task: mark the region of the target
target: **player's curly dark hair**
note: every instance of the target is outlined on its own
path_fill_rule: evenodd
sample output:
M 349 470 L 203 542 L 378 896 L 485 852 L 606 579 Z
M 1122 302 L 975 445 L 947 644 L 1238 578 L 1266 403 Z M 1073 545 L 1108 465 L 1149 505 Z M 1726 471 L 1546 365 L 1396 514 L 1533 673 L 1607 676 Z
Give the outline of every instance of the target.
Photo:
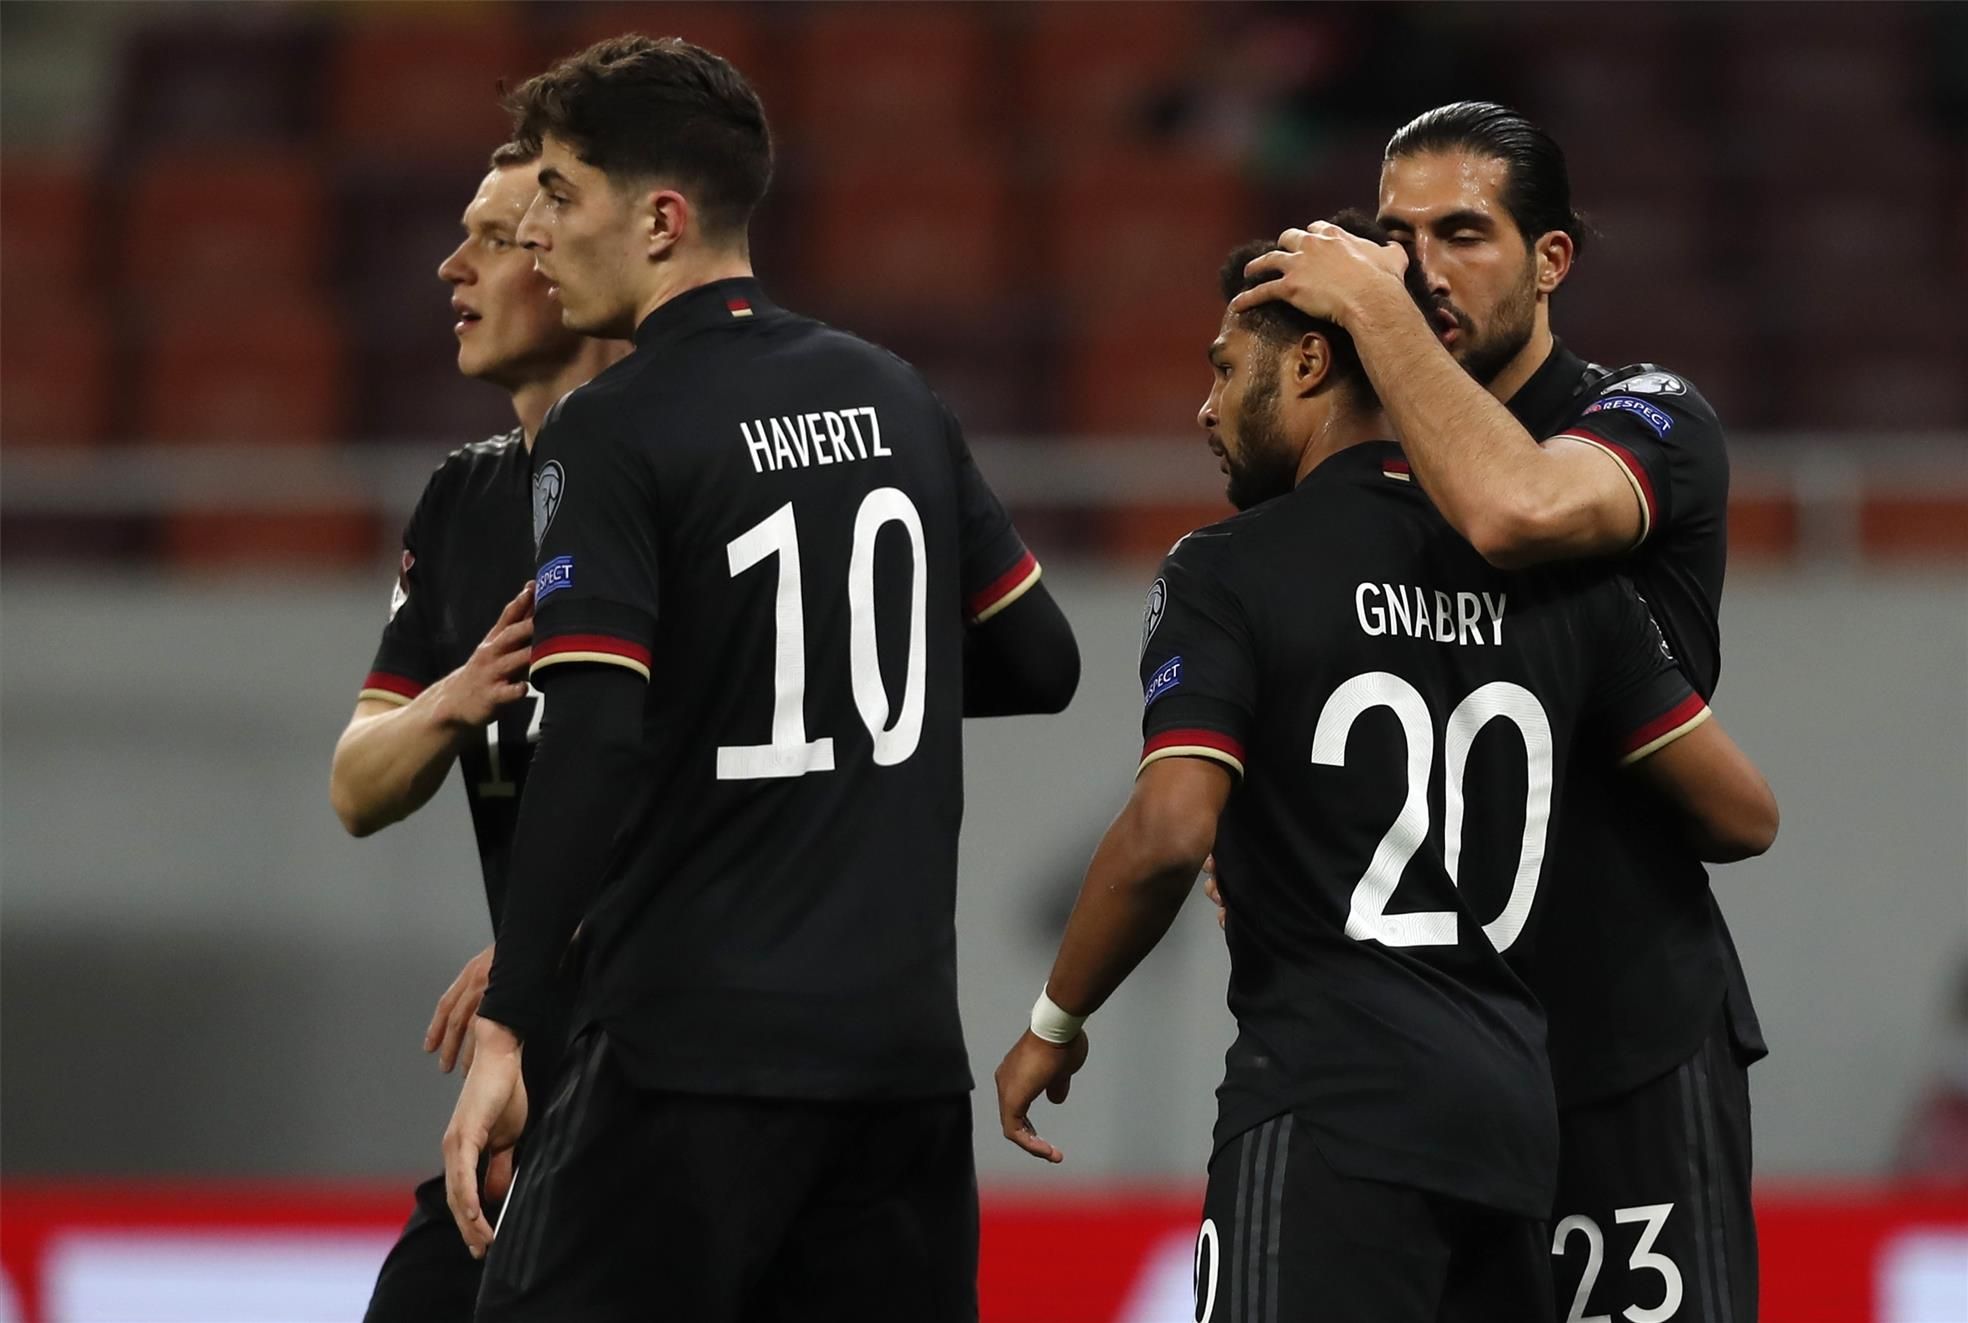
M 1262 344 L 1276 351 L 1298 341 L 1304 334 L 1316 332 L 1326 339 L 1331 348 L 1333 380 L 1346 384 L 1364 404 L 1377 407 L 1378 398 L 1349 333 L 1335 323 L 1308 315 L 1282 299 L 1262 303 L 1240 315 L 1239 321 Z M 1274 240 L 1250 240 L 1238 246 L 1225 261 L 1218 278 L 1225 301 L 1272 278 L 1267 272 L 1248 277 L 1244 270 L 1250 262 L 1277 248 Z M 1344 209 L 1330 218 L 1330 223 L 1360 237 L 1382 244 L 1390 242 L 1386 230 L 1360 210 Z M 1415 294 L 1415 270 L 1410 265 L 1409 292 Z M 1426 306 L 1425 297 L 1416 300 Z
M 726 59 L 680 38 L 629 34 L 600 41 L 527 81 L 505 99 L 517 144 L 536 146 L 549 136 L 566 141 L 581 161 L 623 181 L 661 178 L 675 181 L 695 205 L 707 236 L 742 239 L 753 211 L 769 185 L 772 165 L 771 137 L 762 104 L 747 80 Z
M 1384 161 L 1434 152 L 1464 150 L 1505 162 L 1508 174 L 1501 201 L 1529 246 L 1545 233 L 1561 231 L 1571 237 L 1575 253 L 1581 251 L 1591 227 L 1572 204 L 1568 167 L 1562 150 L 1548 132 L 1519 112 L 1493 102 L 1461 101 L 1430 109 L 1397 130 L 1385 147 Z

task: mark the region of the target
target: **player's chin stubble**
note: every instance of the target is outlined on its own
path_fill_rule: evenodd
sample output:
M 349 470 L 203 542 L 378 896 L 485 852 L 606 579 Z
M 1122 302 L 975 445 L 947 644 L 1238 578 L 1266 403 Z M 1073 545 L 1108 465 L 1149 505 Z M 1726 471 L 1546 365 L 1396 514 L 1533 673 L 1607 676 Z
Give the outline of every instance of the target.
M 1230 472 L 1225 494 L 1233 507 L 1241 511 L 1290 491 L 1296 479 L 1297 457 L 1290 451 L 1279 424 L 1276 380 L 1255 384 L 1246 399 L 1235 448 L 1226 447 L 1226 462 Z
M 1528 262 L 1523 279 L 1498 305 L 1490 320 L 1490 332 L 1481 338 L 1469 337 L 1461 360 L 1466 372 L 1479 383 L 1486 386 L 1520 353 L 1529 340 L 1534 329 L 1535 284 Z

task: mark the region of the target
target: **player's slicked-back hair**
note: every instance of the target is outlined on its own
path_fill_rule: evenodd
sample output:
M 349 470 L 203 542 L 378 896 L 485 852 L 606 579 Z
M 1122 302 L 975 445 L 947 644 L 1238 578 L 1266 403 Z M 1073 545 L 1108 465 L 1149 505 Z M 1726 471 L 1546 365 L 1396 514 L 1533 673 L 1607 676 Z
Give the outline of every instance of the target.
M 1575 252 L 1581 251 L 1590 229 L 1584 217 L 1573 208 L 1568 169 L 1562 149 L 1546 131 L 1517 111 L 1492 102 L 1464 101 L 1443 105 L 1419 115 L 1396 132 L 1385 147 L 1384 161 L 1434 152 L 1464 150 L 1504 162 L 1508 174 L 1501 201 L 1529 246 L 1541 235 L 1558 230 L 1570 236 Z
M 515 139 L 502 144 L 491 153 L 488 168 L 499 169 L 529 164 L 537 160 L 540 154 L 539 143 Z
M 518 143 L 538 143 L 549 135 L 566 141 L 582 161 L 620 180 L 662 178 L 678 182 L 696 208 L 708 238 L 742 239 L 752 213 L 768 187 L 772 164 L 771 136 L 761 102 L 745 78 L 726 59 L 680 38 L 630 34 L 600 41 L 527 81 L 506 100 Z
M 1330 343 L 1333 361 L 1331 376 L 1354 393 L 1354 399 L 1369 407 L 1378 407 L 1378 396 L 1362 364 L 1350 334 L 1335 323 L 1306 314 L 1283 299 L 1265 302 L 1239 315 L 1238 320 L 1261 344 L 1274 351 L 1296 342 L 1306 334 L 1317 332 Z M 1272 278 L 1268 272 L 1248 277 L 1244 270 L 1251 261 L 1275 249 L 1274 240 L 1250 240 L 1231 252 L 1220 271 L 1220 290 L 1225 301 Z M 1363 212 L 1348 208 L 1330 217 L 1331 223 L 1355 235 L 1383 244 L 1390 242 L 1385 230 Z M 1414 281 L 1410 280 L 1410 292 L 1414 293 Z

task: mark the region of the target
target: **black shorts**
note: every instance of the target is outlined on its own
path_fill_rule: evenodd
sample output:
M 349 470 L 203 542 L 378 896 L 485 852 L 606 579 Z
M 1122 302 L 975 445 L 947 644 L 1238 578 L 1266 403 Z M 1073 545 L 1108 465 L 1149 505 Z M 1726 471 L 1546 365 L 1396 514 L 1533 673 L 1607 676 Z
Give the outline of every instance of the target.
M 1758 1258 L 1751 1194 L 1751 1121 L 1747 1069 L 1751 1054 L 1738 1045 L 1725 1014 L 1718 1013 L 1713 1029 L 1696 1054 L 1671 1073 L 1614 1099 L 1560 1111 L 1561 1158 L 1551 1246 L 1559 1318 L 1608 1316 L 1646 1323 L 1755 1323 L 1758 1305 Z
M 470 1255 L 448 1208 L 442 1174 L 416 1187 L 415 1208 L 381 1267 L 363 1323 L 467 1323 L 471 1320 L 481 1281 L 481 1262 Z
M 1211 1164 L 1196 1258 L 1196 1319 L 1201 1323 L 1518 1323 L 1540 1323 L 1552 1313 L 1549 1264 L 1543 1223 L 1401 1185 L 1347 1177 L 1333 1171 L 1308 1133 L 1283 1114 L 1223 1145 Z
M 605 1032 L 593 1028 L 576 1041 L 529 1143 L 489 1254 L 476 1317 L 484 1323 L 609 1323 L 682 1318 L 697 1323 L 974 1323 L 977 1317 L 978 1206 L 967 1096 L 900 1102 L 825 1102 L 678 1095 L 632 1088 L 611 1058 Z

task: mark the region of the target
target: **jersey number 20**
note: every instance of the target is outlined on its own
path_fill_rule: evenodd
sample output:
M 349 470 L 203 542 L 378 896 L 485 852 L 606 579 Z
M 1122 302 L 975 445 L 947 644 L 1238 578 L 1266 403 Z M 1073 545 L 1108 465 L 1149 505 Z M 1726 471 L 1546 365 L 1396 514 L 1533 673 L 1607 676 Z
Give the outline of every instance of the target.
M 1353 891 L 1345 931 L 1349 937 L 1397 946 L 1453 945 L 1457 939 L 1457 911 L 1385 912 L 1406 867 L 1429 832 L 1427 791 L 1434 760 L 1434 724 L 1423 696 L 1409 682 L 1389 672 L 1366 672 L 1341 683 L 1322 709 L 1315 732 L 1310 761 L 1323 766 L 1344 766 L 1348 732 L 1363 713 L 1377 707 L 1388 707 L 1398 717 L 1406 739 L 1406 800 Z M 1493 719 L 1502 718 L 1517 728 L 1525 746 L 1528 776 L 1522 843 L 1511 892 L 1501 913 L 1482 929 L 1497 952 L 1507 950 L 1520 936 L 1532 906 L 1544 857 L 1553 781 L 1553 744 L 1547 716 L 1535 696 L 1518 684 L 1500 681 L 1481 686 L 1458 703 L 1448 718 L 1445 731 L 1444 860 L 1450 883 L 1458 883 L 1465 809 L 1463 787 L 1469 753 L 1478 733 Z
M 924 717 L 926 673 L 925 615 L 927 592 L 926 542 L 919 513 L 905 492 L 886 486 L 867 493 L 856 515 L 847 581 L 850 628 L 850 679 L 856 708 L 872 738 L 874 763 L 888 767 L 906 761 L 918 748 Z M 770 557 L 780 558 L 775 604 L 774 701 L 770 744 L 717 747 L 716 775 L 719 780 L 795 777 L 835 768 L 833 738 L 807 739 L 804 709 L 806 678 L 804 613 L 797 527 L 793 505 L 789 502 L 727 544 L 729 572 L 734 579 Z M 910 539 L 912 558 L 908 655 L 900 710 L 892 710 L 880 670 L 874 609 L 874 553 L 878 533 L 888 523 L 900 524 Z

